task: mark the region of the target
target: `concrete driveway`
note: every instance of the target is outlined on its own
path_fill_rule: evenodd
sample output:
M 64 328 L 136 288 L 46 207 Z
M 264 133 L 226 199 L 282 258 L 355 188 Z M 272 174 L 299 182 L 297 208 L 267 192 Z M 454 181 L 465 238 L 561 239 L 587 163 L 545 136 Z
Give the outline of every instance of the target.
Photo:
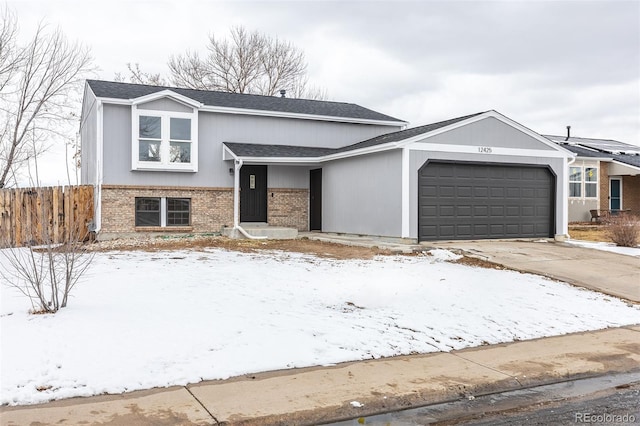
M 462 250 L 467 256 L 473 256 L 503 265 L 512 269 L 539 274 L 636 302 L 640 302 L 640 258 L 555 242 L 509 241 L 484 240 L 486 241 L 468 241 L 434 242 L 428 244 L 433 247 Z

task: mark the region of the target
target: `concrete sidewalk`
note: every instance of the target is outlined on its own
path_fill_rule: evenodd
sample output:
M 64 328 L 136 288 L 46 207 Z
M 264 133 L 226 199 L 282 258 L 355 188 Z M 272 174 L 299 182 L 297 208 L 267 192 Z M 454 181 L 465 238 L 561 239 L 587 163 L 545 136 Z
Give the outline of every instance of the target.
M 640 325 L 533 340 L 447 352 L 341 364 L 333 367 L 300 369 L 263 373 L 222 381 L 205 382 L 188 386 L 137 392 L 121 395 L 71 399 L 35 406 L 0 408 L 0 425 L 45 425 L 68 424 L 101 425 L 183 425 L 238 424 L 275 425 L 314 424 L 464 398 L 469 396 L 504 391 L 576 378 L 616 372 L 640 371 Z
M 614 296 L 640 303 L 640 258 L 572 245 L 566 243 L 548 242 L 483 240 L 485 241 L 476 241 L 432 242 L 428 246 L 456 250 L 460 250 L 466 255 L 476 257 L 503 265 L 509 268 L 546 276 Z

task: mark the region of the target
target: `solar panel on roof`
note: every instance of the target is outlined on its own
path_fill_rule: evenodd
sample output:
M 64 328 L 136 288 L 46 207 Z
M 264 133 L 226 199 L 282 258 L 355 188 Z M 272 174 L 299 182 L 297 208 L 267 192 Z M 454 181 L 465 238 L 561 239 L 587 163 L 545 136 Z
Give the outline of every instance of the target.
M 582 139 L 575 141 L 581 145 L 591 148 L 611 153 L 620 153 L 622 152 L 627 153 L 638 152 L 640 151 L 640 147 L 628 144 L 613 140 Z

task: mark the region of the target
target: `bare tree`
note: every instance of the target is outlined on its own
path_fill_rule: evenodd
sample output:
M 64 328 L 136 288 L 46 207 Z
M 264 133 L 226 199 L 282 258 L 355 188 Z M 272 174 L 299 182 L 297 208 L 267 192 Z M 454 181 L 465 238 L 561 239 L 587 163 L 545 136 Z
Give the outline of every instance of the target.
M 77 43 L 69 42 L 59 28 L 50 32 L 42 22 L 38 27 L 34 36 L 27 45 L 19 45 L 17 41 L 17 17 L 6 7 L 3 12 L 2 28 L 0 32 L 0 189 L 16 183 L 16 173 L 29 161 L 41 153 L 49 147 L 45 141 L 51 141 L 58 137 L 65 137 L 70 125 L 77 117 L 74 112 L 78 105 L 71 100 L 78 94 L 85 75 L 93 70 L 91 57 L 87 48 Z
M 138 63 L 133 64 L 129 63 L 126 64 L 129 74 L 128 79 L 123 75 L 120 73 L 115 74 L 114 80 L 118 82 L 125 82 L 128 80 L 128 82 L 138 84 L 143 84 L 161 86 L 166 86 L 167 84 L 166 80 L 158 73 L 155 74 L 142 71 Z
M 189 51 L 181 54 L 171 56 L 168 63 L 173 84 L 183 87 L 206 90 L 214 90 L 238 93 L 249 93 L 275 96 L 283 89 L 297 97 L 304 97 L 316 99 L 326 98 L 326 92 L 317 89 L 307 90 L 307 65 L 303 51 L 289 42 L 267 36 L 256 31 L 250 33 L 241 26 L 232 28 L 230 39 L 219 39 L 211 35 L 207 46 L 208 54 L 202 59 L 198 53 Z

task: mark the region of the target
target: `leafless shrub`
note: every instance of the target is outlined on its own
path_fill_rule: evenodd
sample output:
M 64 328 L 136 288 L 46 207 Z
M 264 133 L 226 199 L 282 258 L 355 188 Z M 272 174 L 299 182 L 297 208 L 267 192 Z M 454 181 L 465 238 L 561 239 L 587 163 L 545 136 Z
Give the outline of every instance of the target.
M 66 307 L 72 290 L 90 266 L 95 254 L 87 250 L 82 242 L 88 238 L 85 224 L 77 222 L 73 224 L 65 242 L 56 244 L 45 232 L 45 243 L 37 246 L 17 247 L 5 243 L 0 246 L 9 247 L 0 250 L 0 276 L 5 284 L 16 289 L 30 299 L 32 307 L 31 313 L 55 313 L 60 309 Z M 35 224 L 27 232 L 33 236 L 32 241 L 36 241 Z
M 640 242 L 640 219 L 632 214 L 624 213 L 609 216 L 607 222 L 607 235 L 616 245 L 624 247 L 637 247 Z

